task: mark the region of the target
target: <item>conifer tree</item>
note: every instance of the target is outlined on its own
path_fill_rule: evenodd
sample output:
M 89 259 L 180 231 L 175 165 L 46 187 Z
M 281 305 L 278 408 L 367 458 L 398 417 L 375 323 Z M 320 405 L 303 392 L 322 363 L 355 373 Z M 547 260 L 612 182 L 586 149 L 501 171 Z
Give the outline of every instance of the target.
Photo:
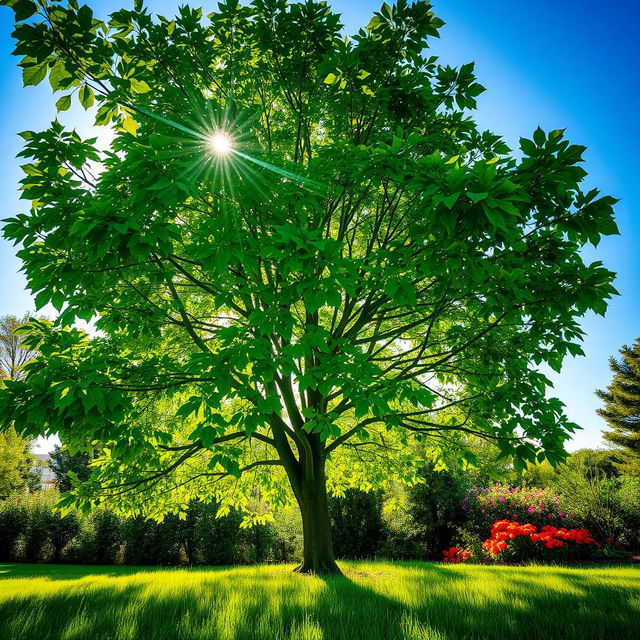
M 604 401 L 604 407 L 596 412 L 607 421 L 612 430 L 604 432 L 604 440 L 623 448 L 636 461 L 640 462 L 640 338 L 637 338 L 632 347 L 625 345 L 620 349 L 621 359 L 610 357 L 610 368 L 614 375 L 611 383 L 606 390 L 596 390 L 596 395 Z

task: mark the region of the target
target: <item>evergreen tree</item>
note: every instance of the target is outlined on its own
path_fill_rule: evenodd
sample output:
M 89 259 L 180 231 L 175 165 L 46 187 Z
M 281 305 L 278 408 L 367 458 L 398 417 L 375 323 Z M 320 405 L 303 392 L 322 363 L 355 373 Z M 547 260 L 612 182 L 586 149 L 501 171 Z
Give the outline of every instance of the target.
M 614 375 L 611 383 L 606 390 L 597 390 L 596 395 L 604 401 L 604 408 L 599 409 L 597 413 L 606 420 L 612 430 L 604 432 L 604 440 L 623 448 L 635 462 L 640 463 L 640 338 L 638 338 L 632 347 L 625 345 L 620 349 L 621 359 L 610 358 L 610 367 Z

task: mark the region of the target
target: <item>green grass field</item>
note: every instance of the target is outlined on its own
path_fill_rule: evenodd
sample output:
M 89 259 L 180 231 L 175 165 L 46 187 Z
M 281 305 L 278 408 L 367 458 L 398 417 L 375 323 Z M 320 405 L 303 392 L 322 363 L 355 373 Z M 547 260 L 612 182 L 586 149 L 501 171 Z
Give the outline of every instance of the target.
M 85 639 L 268 640 L 393 640 L 531 639 L 630 640 L 640 637 L 640 568 L 495 567 L 417 563 L 341 562 L 346 577 L 325 579 L 291 574 L 291 566 L 264 566 L 235 568 L 177 569 L 0 564 L 0 639 L 5 640 Z

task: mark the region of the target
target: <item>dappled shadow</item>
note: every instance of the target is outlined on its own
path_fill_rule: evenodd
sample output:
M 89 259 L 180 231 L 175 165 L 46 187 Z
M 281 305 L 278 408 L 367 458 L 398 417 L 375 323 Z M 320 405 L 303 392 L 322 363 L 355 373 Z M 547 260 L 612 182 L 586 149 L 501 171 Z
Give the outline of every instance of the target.
M 520 567 L 449 566 L 433 563 L 343 563 L 347 575 L 322 579 L 290 574 L 290 567 L 272 566 L 238 568 L 180 569 L 117 567 L 64 567 L 31 565 L 33 579 L 13 574 L 11 580 L 1 580 L 9 574 L 0 574 L 0 638 L 86 640 L 104 638 L 140 640 L 168 638 L 182 640 L 384 640 L 540 639 L 623 640 L 637 636 L 637 622 L 640 611 L 640 570 L 607 576 L 607 570 L 579 570 Z M 9 583 L 17 585 L 9 595 L 1 589 Z M 0 566 L 10 573 L 16 565 Z M 64 585 L 64 569 L 71 570 Z

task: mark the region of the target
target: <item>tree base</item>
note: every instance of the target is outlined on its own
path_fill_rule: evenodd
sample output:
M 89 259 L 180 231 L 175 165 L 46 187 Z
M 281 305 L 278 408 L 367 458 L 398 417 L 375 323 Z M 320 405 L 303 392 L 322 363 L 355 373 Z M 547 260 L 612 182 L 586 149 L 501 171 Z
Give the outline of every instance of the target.
M 335 562 L 328 562 L 315 564 L 303 562 L 294 569 L 294 572 L 305 575 L 330 576 L 343 576 L 342 572 Z

